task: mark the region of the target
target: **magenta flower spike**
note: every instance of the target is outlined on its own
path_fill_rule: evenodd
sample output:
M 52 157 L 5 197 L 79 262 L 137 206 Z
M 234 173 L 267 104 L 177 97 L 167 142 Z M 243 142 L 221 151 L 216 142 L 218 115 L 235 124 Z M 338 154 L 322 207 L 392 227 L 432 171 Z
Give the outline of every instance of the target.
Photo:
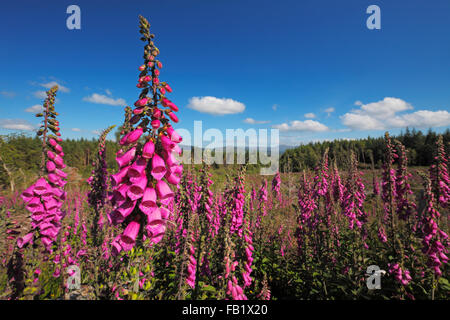
M 131 221 L 140 221 L 146 234 L 141 236 L 149 238 L 152 243 L 158 243 L 162 238 L 166 229 L 164 218 L 170 216 L 170 210 L 174 210 L 173 202 L 174 194 L 166 182 L 178 186 L 181 178 L 182 166 L 178 166 L 175 156 L 167 154 L 174 151 L 180 155 L 181 151 L 177 144 L 181 142 L 181 138 L 173 129 L 170 122 L 179 120 L 173 114 L 172 102 L 163 96 L 172 89 L 159 79 L 161 63 L 156 58 L 160 51 L 154 45 L 154 35 L 150 36 L 149 23 L 145 18 L 140 17 L 141 40 L 146 41 L 144 63 L 140 66 L 137 87 L 142 89 L 141 93 L 135 103 L 135 108 L 126 107 L 125 121 L 122 129 L 120 143 L 127 150 L 136 149 L 128 159 L 122 152 L 117 155 L 117 160 L 121 168 L 129 164 L 128 173 L 121 172 L 111 176 L 114 181 L 112 203 L 114 207 L 107 219 L 115 225 L 122 223 L 127 230 L 124 234 L 128 233 Z M 117 238 L 113 241 L 114 245 L 113 251 L 117 253 L 123 250 L 127 251 L 133 247 L 135 242 L 135 237 L 130 237 L 131 241 L 126 241 L 122 238 Z M 139 142 L 144 135 L 145 143 Z M 162 208 L 161 205 L 171 205 L 167 208 Z M 121 186 L 129 185 L 128 189 Z M 126 194 L 122 193 L 126 189 Z

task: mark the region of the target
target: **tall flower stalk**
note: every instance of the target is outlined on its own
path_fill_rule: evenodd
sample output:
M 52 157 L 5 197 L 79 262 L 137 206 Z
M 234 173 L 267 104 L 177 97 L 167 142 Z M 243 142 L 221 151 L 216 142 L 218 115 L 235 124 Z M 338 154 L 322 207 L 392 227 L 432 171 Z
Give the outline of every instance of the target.
M 17 240 L 17 245 L 20 248 L 39 239 L 47 253 L 51 253 L 53 244 L 56 240 L 61 227 L 61 221 L 65 214 L 61 208 L 66 196 L 64 189 L 66 182 L 67 175 L 63 170 L 66 166 L 63 160 L 64 155 L 62 147 L 59 143 L 62 142 L 61 135 L 59 131 L 59 123 L 56 119 L 57 113 L 54 106 L 56 94 L 58 87 L 54 85 L 47 93 L 47 97 L 44 102 L 43 107 L 43 111 L 35 116 L 43 118 L 42 125 L 36 134 L 42 138 L 42 159 L 40 176 L 37 181 L 23 192 L 21 196 L 26 204 L 26 208 L 31 214 L 31 221 L 32 231 Z
M 112 254 L 117 255 L 121 250 L 128 251 L 132 249 L 138 239 L 138 235 L 145 232 L 151 243 L 157 244 L 164 235 L 166 228 L 166 223 L 171 213 L 168 208 L 174 197 L 174 193 L 168 184 L 176 186 L 181 182 L 182 165 L 177 162 L 176 155 L 181 153 L 178 143 L 182 140 L 173 128 L 170 121 L 179 122 L 176 113 L 178 107 L 166 97 L 166 93 L 172 92 L 172 88 L 165 82 L 160 81 L 159 77 L 162 64 L 158 58 L 159 52 L 153 41 L 155 35 L 150 33 L 150 24 L 144 17 L 140 16 L 140 26 L 141 40 L 145 42 L 144 53 L 144 64 L 139 67 L 140 72 L 137 87 L 142 89 L 131 116 L 126 122 L 130 130 L 121 137 L 120 144 L 123 148 L 117 155 L 116 160 L 120 168 L 118 172 L 111 177 L 114 188 L 112 200 L 115 209 L 108 215 L 109 221 L 114 225 L 122 224 L 125 228 L 123 232 L 114 239 Z

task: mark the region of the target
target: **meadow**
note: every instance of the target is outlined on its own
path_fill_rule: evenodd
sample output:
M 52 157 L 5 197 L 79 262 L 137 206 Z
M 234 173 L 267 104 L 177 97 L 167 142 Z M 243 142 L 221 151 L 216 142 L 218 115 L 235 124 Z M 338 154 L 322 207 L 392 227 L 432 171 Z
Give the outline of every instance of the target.
M 58 86 L 51 88 L 43 105 L 44 111 L 36 115 L 43 120 L 36 139 L 40 142 L 36 176 L 23 174 L 22 185 L 3 184 L 0 198 L 0 299 L 51 299 L 162 300 L 209 299 L 256 300 L 309 299 L 313 300 L 382 299 L 448 299 L 450 291 L 448 260 L 450 187 L 446 144 L 440 135 L 430 147 L 430 166 L 408 167 L 408 150 L 402 142 L 385 134 L 379 167 L 360 165 L 357 151 L 349 149 L 345 156 L 346 167 L 338 166 L 335 153 L 325 148 L 311 170 L 304 168 L 295 173 L 285 168 L 273 176 L 261 176 L 244 165 L 212 167 L 206 163 L 202 165 L 181 165 L 177 158 L 182 152 L 178 144 L 183 141 L 171 124 L 178 123 L 178 107 L 166 97 L 173 91 L 168 83 L 160 80 L 162 65 L 149 22 L 140 16 L 140 35 L 144 45 L 144 63 L 140 66 L 137 86 L 141 91 L 133 108 L 127 107 L 117 143 L 105 140 L 114 127 L 106 128 L 100 136 L 95 157 L 85 161 L 92 167 L 88 180 L 65 164 L 71 150 L 64 149 L 55 101 Z M 117 165 L 114 169 L 105 159 L 112 151 Z

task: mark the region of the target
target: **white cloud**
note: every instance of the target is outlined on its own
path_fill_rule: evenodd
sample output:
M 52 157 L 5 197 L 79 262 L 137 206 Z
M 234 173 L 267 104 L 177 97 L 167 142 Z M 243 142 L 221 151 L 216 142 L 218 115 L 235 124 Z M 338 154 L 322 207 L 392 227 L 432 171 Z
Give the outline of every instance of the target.
M 308 113 L 304 114 L 304 117 L 307 118 L 311 119 L 316 117 L 317 116 L 313 113 Z
M 363 104 L 360 100 L 356 100 L 358 101 L 355 101 L 354 105 L 358 106 L 362 106 Z
M 12 98 L 16 96 L 16 93 L 11 91 L 0 91 L 0 95 L 4 96 L 8 98 Z
M 34 105 L 26 109 L 25 110 L 25 111 L 31 113 L 35 113 L 42 112 L 43 110 L 43 106 L 41 105 Z
M 45 91 L 39 90 L 40 91 L 35 91 L 33 94 L 36 98 L 41 99 L 46 99 L 47 97 L 47 95 Z
M 204 113 L 216 115 L 223 115 L 241 113 L 245 110 L 245 106 L 243 103 L 227 98 L 218 98 L 210 96 L 203 97 L 192 97 L 189 101 L 188 108 Z
M 56 85 L 58 86 L 58 91 L 66 93 L 70 92 L 70 89 L 66 87 L 55 81 L 51 81 L 47 83 L 41 83 L 40 86 L 45 87 L 43 88 L 49 89 Z
M 273 110 L 276 111 L 278 107 L 277 103 L 276 105 L 275 103 L 272 107 Z
M 71 128 L 72 131 L 76 132 L 80 132 L 82 130 L 79 128 Z
M 383 100 L 366 104 L 360 104 L 360 108 L 349 112 L 340 117 L 343 124 L 348 127 L 354 130 L 384 130 L 396 128 L 412 127 L 421 128 L 450 126 L 450 112 L 443 110 L 435 111 L 421 110 L 410 113 L 403 113 L 413 109 L 412 105 L 399 98 L 386 97 Z
M 271 122 L 269 121 L 258 121 L 252 118 L 246 118 L 244 121 L 244 123 L 251 124 L 265 124 Z
M 93 130 L 92 132 L 91 130 L 92 134 L 99 135 L 101 134 L 100 130 Z
M 105 90 L 105 91 L 108 96 L 112 96 L 112 92 L 108 89 Z
M 335 108 L 334 107 L 330 107 L 324 110 L 327 114 L 329 117 L 335 110 Z
M 115 99 L 101 94 L 94 93 L 91 95 L 83 98 L 83 101 L 91 102 L 92 103 L 109 105 L 118 106 L 122 106 L 126 105 L 126 101 L 124 99 L 120 98 Z
M 14 130 L 16 130 L 31 131 L 35 129 L 34 125 L 25 120 L 19 119 L 0 119 L 0 128 Z
M 291 121 L 290 124 L 284 123 L 279 125 L 275 125 L 272 127 L 278 129 L 281 131 L 299 131 L 320 132 L 327 131 L 329 130 L 327 126 L 317 121 L 311 120 L 307 120 L 303 121 L 295 120 L 296 121 Z

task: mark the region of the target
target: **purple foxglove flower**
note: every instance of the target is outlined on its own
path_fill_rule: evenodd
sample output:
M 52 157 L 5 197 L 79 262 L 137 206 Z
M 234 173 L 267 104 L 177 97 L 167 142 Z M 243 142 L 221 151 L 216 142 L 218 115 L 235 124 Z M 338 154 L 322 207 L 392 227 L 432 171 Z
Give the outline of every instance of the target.
M 50 186 L 44 178 L 39 178 L 35 184 L 34 191 L 34 192 L 36 195 L 40 195 L 46 192 L 47 190 Z
M 31 232 L 22 237 L 17 239 L 17 245 L 20 249 L 21 248 L 28 243 L 33 243 L 33 233 Z
M 34 196 L 34 192 L 35 185 L 32 185 L 26 189 L 21 195 L 22 198 L 25 203 L 29 202 Z
M 54 162 L 49 160 L 48 162 L 47 160 L 46 167 L 47 171 L 49 172 L 53 172 L 55 170 L 56 166 Z
M 151 173 L 153 177 L 157 180 L 161 180 L 164 176 L 165 175 L 167 170 L 166 169 L 164 161 L 158 154 L 156 154 L 153 156 L 152 163 L 152 169 Z
M 115 158 L 118 164 L 121 168 L 129 163 L 135 157 L 136 149 L 137 148 L 133 147 L 122 155 Z
M 147 161 L 146 159 L 142 157 L 138 157 L 134 163 L 131 166 L 128 171 L 128 176 L 131 177 L 140 177 L 144 171 L 147 165 Z
M 134 183 L 130 187 L 127 192 L 128 197 L 132 200 L 136 200 L 142 197 L 144 193 L 144 191 L 147 185 L 147 178 L 144 171 L 142 176 Z
M 133 143 L 137 141 L 139 139 L 143 132 L 143 129 L 141 128 L 137 128 L 137 129 L 131 132 L 130 133 L 127 138 L 127 144 Z
M 125 229 L 121 237 L 121 241 L 126 243 L 129 244 L 134 244 L 140 228 L 140 224 L 139 223 L 135 221 L 131 221 Z
M 151 242 L 155 244 L 159 243 L 162 239 L 164 235 L 166 228 L 165 224 L 163 223 L 154 223 L 150 224 L 147 224 L 146 229 L 147 232 L 149 237 L 151 237 Z
M 144 146 L 142 152 L 142 157 L 148 159 L 149 159 L 153 156 L 155 149 L 155 147 L 153 141 L 149 140 Z
M 128 199 L 117 209 L 122 216 L 124 218 L 125 218 L 132 213 L 133 209 L 135 208 L 136 202 L 137 201 L 132 201 Z
M 174 194 L 173 192 L 167 184 L 167 183 L 162 180 L 161 180 L 156 183 L 156 189 L 158 196 L 158 198 L 162 201 L 166 200 L 167 199 L 173 198 Z
M 171 140 L 166 136 L 162 135 L 160 139 L 161 139 L 161 142 L 164 149 L 165 150 L 168 152 L 172 151 L 172 150 L 176 145 L 176 143 Z
M 157 207 L 156 200 L 156 190 L 150 187 L 147 187 L 145 190 L 140 204 L 139 207 L 142 212 L 147 215 L 151 214 Z
M 123 182 L 124 178 L 127 176 L 129 168 L 131 168 L 128 166 L 123 166 L 125 167 L 121 168 L 119 172 L 115 174 L 111 175 L 112 184 L 115 186 L 118 185 Z
M 66 173 L 59 169 L 55 169 L 55 173 L 62 178 L 65 179 L 67 178 L 67 173 Z

